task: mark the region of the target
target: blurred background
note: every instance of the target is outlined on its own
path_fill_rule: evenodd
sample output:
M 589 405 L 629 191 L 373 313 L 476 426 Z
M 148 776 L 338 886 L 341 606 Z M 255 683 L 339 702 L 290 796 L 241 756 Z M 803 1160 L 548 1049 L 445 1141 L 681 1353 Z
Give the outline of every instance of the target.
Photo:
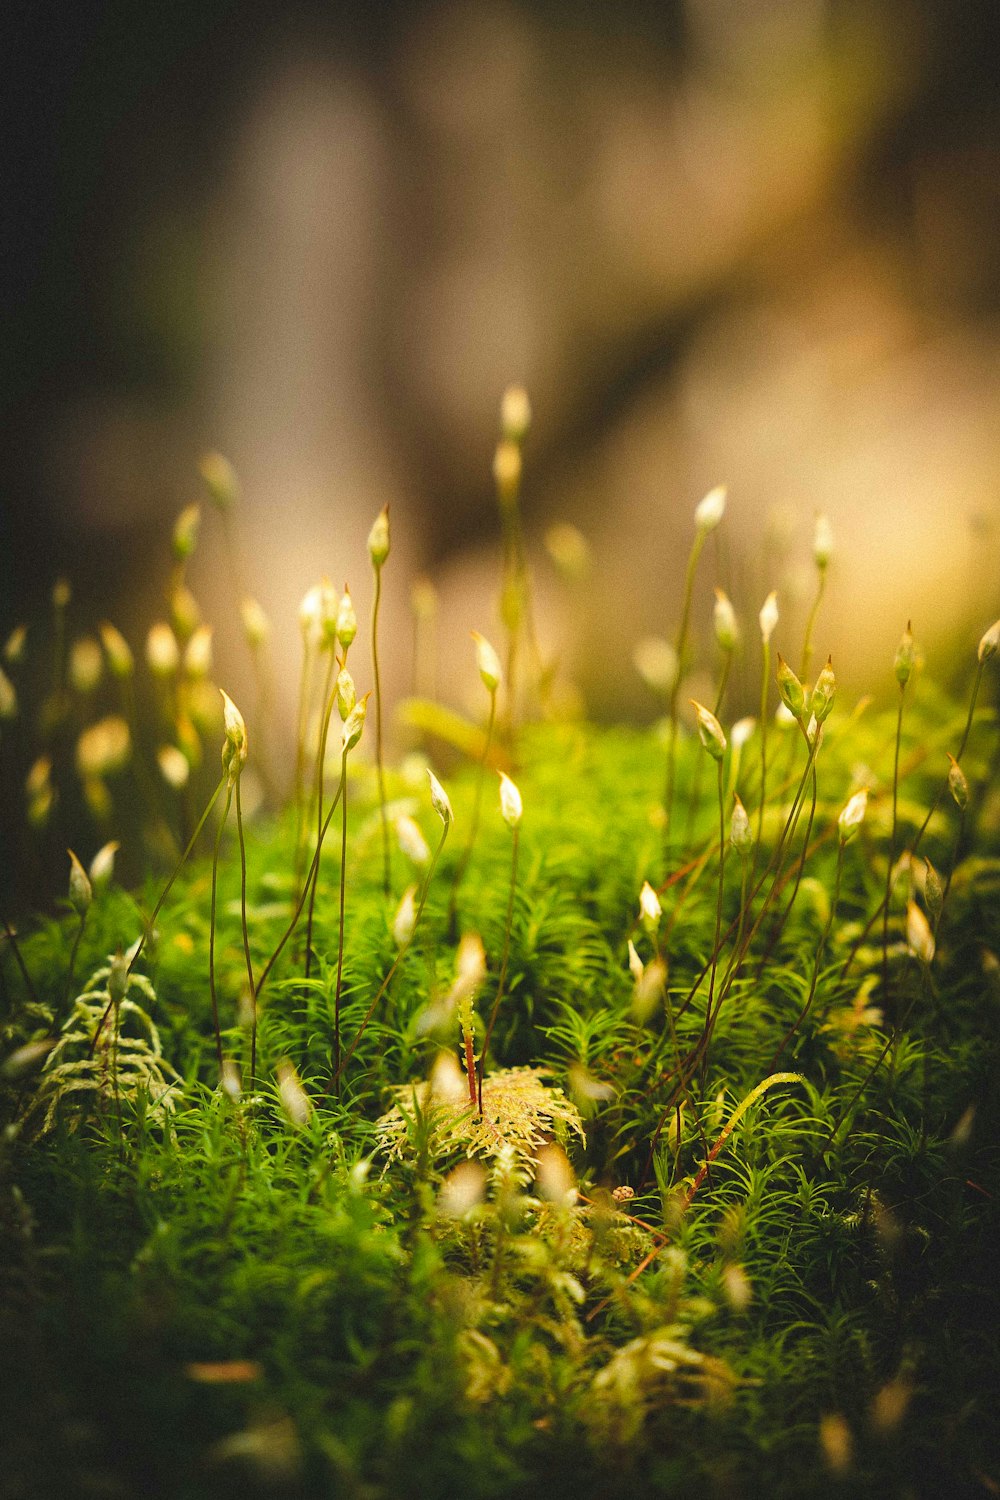
M 943 672 L 999 611 L 1000 9 L 993 0 L 573 0 L 352 0 L 176 0 L 166 7 L 112 0 L 22 0 L 4 10 L 3 248 L 0 632 L 45 618 L 54 579 L 70 577 L 69 636 L 111 617 L 138 647 L 164 608 L 171 528 L 179 507 L 204 495 L 196 466 L 204 449 L 221 449 L 241 477 L 238 541 L 246 580 L 272 620 L 279 739 L 288 752 L 299 650 L 297 602 L 322 574 L 350 583 L 362 620 L 371 594 L 365 538 L 379 508 L 391 504 L 394 549 L 385 574 L 388 692 L 412 689 L 411 583 L 428 574 L 438 588 L 441 692 L 460 706 L 477 690 L 469 627 L 497 636 L 499 525 L 491 475 L 500 394 L 514 380 L 532 396 L 522 495 L 542 631 L 598 716 L 652 717 L 657 705 L 630 662 L 636 637 L 675 634 L 694 505 L 713 484 L 729 484 L 729 509 L 702 566 L 695 618 L 709 631 L 712 582 L 731 592 L 749 649 L 730 707 L 758 670 L 756 614 L 769 588 L 779 590 L 778 645 L 794 657 L 815 581 L 810 550 L 816 512 L 829 515 L 836 546 L 815 644 L 847 685 L 885 684 L 906 618 Z M 206 513 L 190 583 L 215 631 L 215 678 L 243 692 L 249 670 L 217 519 Z M 567 592 L 542 543 L 554 523 L 575 525 L 591 544 L 592 574 Z

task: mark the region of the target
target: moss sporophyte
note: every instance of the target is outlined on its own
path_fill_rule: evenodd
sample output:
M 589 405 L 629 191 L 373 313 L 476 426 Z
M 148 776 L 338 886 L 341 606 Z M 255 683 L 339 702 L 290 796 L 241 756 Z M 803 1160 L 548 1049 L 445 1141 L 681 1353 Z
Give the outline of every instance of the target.
M 52 865 L 53 912 L 37 918 L 26 901 L 0 913 L 0 1262 L 5 1282 L 0 1360 L 11 1440 L 3 1462 L 14 1493 L 133 1492 L 140 1473 L 193 1500 L 224 1490 L 496 1495 L 559 1481 L 584 1494 L 686 1495 L 974 1493 L 1000 1476 L 989 1419 L 999 1372 L 996 1342 L 983 1338 L 996 1214 L 998 910 L 996 623 L 967 643 L 961 702 L 942 689 L 910 626 L 885 654 L 886 700 L 863 698 L 824 640 L 824 584 L 838 569 L 829 520 L 816 517 L 806 599 L 766 594 L 755 633 L 733 580 L 703 598 L 700 570 L 726 557 L 727 492 L 716 487 L 697 506 L 684 584 L 634 658 L 665 719 L 654 728 L 599 728 L 557 710 L 575 695 L 534 621 L 525 476 L 532 472 L 528 398 L 515 386 L 503 397 L 496 461 L 499 619 L 466 636 L 470 716 L 435 701 L 437 594 L 429 580 L 414 588 L 413 695 L 396 727 L 383 700 L 383 587 L 392 585 L 388 507 L 377 515 L 366 544 L 374 590 L 369 651 L 361 648 L 350 589 L 314 584 L 300 607 L 301 664 L 287 795 L 280 795 L 277 720 L 267 674 L 273 627 L 239 548 L 240 482 L 220 454 L 202 461 L 203 507 L 185 507 L 167 536 L 164 605 L 138 652 L 109 620 L 90 621 L 66 580 L 56 582 L 43 624 L 5 626 L 0 683 L 0 780 L 18 823 L 7 844 L 35 884 Z M 191 565 L 211 528 L 221 528 L 251 685 L 241 707 L 212 685 L 221 648 Z M 567 522 L 549 549 L 577 577 L 586 542 Z

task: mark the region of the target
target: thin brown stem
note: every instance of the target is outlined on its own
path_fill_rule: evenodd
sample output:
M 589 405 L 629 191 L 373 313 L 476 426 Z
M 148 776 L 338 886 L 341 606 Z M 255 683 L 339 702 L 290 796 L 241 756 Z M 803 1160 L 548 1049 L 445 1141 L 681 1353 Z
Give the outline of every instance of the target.
M 320 840 L 307 873 L 293 914 L 282 936 L 260 974 L 257 985 L 257 996 L 259 1000 L 270 973 L 295 930 L 318 870 L 322 849 L 322 844 L 339 803 L 343 788 L 343 780 L 341 780 L 327 813 L 322 827 Z
M 376 755 L 383 848 L 383 892 L 388 897 L 391 891 L 391 844 L 387 811 L 383 749 L 382 698 L 378 649 L 378 620 L 381 598 L 381 567 L 374 567 L 375 579 L 372 611 L 371 640 L 375 705 Z
M 20 949 L 16 933 L 7 920 L 3 917 L 3 927 L 8 944 L 13 954 L 32 1003 L 40 1008 L 41 1003 Z
M 342 791 L 341 804 L 341 845 L 339 887 L 339 918 L 338 951 L 335 997 L 333 1074 L 336 1081 L 340 1078 L 340 1047 L 341 1003 L 345 923 L 347 832 L 348 818 L 347 748 L 342 753 L 341 780 Z
M 316 788 L 317 822 L 317 847 L 319 846 L 323 821 L 323 787 L 329 726 L 337 692 L 330 690 L 335 657 L 331 648 L 330 662 L 324 684 L 322 702 L 324 706 L 318 748 Z M 310 894 L 307 926 L 305 963 L 305 978 L 309 977 L 311 969 L 314 907 L 318 880 L 318 863 Z
M 250 949 L 247 916 L 247 865 L 241 803 L 240 777 L 237 772 L 235 788 L 236 814 L 241 866 L 241 920 L 243 944 L 249 989 L 252 1022 L 250 1084 L 253 1089 L 256 1071 L 257 1019 L 256 991 Z
M 227 786 L 227 791 L 223 811 L 216 834 L 213 853 L 210 906 L 209 975 L 209 985 L 216 1044 L 218 1065 L 221 1073 L 223 1062 L 222 1042 L 215 975 L 215 950 L 218 864 L 222 836 L 232 799 L 233 784 L 230 780 Z

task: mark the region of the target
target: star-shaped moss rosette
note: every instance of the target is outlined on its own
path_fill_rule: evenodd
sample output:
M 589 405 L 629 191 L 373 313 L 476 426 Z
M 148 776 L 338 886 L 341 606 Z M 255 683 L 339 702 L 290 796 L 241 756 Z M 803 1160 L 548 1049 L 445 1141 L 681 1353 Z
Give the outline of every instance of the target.
M 586 1141 L 579 1111 L 559 1087 L 543 1082 L 550 1070 L 526 1066 L 497 1071 L 483 1079 L 481 1116 L 472 1109 L 460 1069 L 450 1054 L 441 1054 L 428 1080 L 394 1089 L 395 1105 L 376 1122 L 379 1144 L 390 1160 L 402 1160 L 412 1149 L 414 1126 L 422 1119 L 427 1125 L 429 1154 L 435 1161 L 460 1154 L 491 1159 L 507 1145 L 524 1161 L 532 1161 L 540 1147 L 553 1135 L 564 1136 L 571 1132 Z

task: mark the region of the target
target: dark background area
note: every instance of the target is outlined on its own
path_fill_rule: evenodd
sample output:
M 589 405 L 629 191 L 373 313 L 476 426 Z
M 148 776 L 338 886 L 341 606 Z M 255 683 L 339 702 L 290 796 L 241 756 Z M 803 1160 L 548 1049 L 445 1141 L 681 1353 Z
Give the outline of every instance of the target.
M 3 90 L 0 316 L 0 636 L 22 621 L 43 633 L 55 577 L 72 576 L 71 636 L 114 617 L 137 645 L 161 609 L 173 515 L 198 493 L 197 455 L 218 445 L 233 458 L 246 486 L 244 546 L 275 628 L 275 654 L 287 704 L 298 660 L 294 605 L 318 573 L 364 572 L 363 536 L 380 504 L 392 502 L 399 573 L 388 621 L 408 640 L 389 668 L 390 692 L 409 690 L 407 583 L 421 569 L 440 582 L 443 641 L 494 623 L 496 520 L 489 466 L 500 390 L 523 378 L 535 404 L 526 504 L 534 542 L 552 520 L 570 519 L 593 538 L 603 596 L 616 599 L 612 636 L 582 608 L 566 654 L 600 712 L 651 713 L 641 682 L 614 664 L 643 630 L 672 634 L 693 503 L 720 478 L 732 485 L 733 530 L 714 560 L 751 629 L 763 592 L 778 585 L 787 621 L 801 616 L 812 512 L 828 508 L 839 543 L 830 596 L 830 642 L 845 678 L 887 668 L 905 615 L 924 605 L 921 635 L 945 652 L 964 649 L 996 610 L 1000 249 L 1000 9 L 988 0 L 899 0 L 896 4 L 705 0 L 666 4 L 237 4 L 211 0 L 163 5 L 49 2 L 6 6 L 0 26 Z M 247 680 L 209 526 L 195 572 L 227 683 Z M 780 546 L 771 502 L 799 507 L 798 535 Z M 469 682 L 445 675 L 445 692 L 460 698 Z

